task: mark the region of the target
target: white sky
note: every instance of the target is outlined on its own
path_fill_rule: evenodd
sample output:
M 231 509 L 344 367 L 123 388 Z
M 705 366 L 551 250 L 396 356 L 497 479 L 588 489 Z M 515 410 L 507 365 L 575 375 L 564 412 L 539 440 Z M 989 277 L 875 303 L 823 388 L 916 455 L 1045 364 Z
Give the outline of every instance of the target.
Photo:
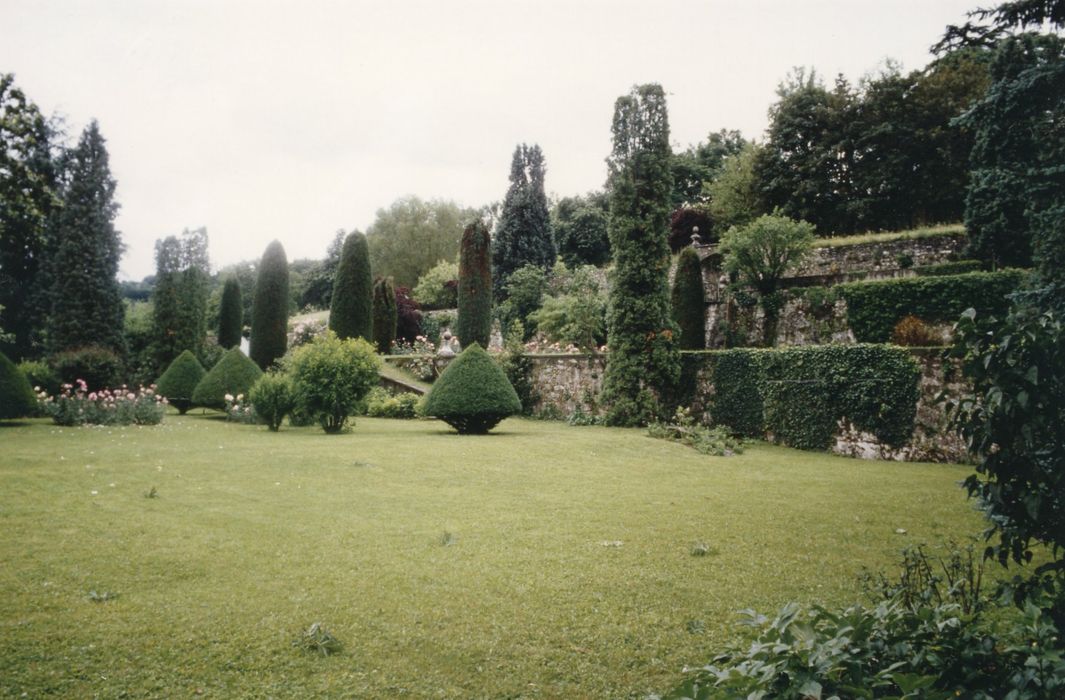
M 672 138 L 677 147 L 697 142 L 719 128 L 738 128 L 748 137 L 762 137 L 776 86 L 794 65 L 812 66 L 829 81 L 840 71 L 854 81 L 891 57 L 909 70 L 923 67 L 931 58 L 926 49 L 979 0 L 587 0 L 414 0 L 325 2 L 92 0 L 88 1 L 0 0 L 0 71 L 16 73 L 16 82 L 45 112 L 65 115 L 72 139 L 95 116 L 108 143 L 121 211 L 117 223 L 127 247 L 120 276 L 137 279 L 154 272 L 154 239 L 203 225 L 208 228 L 213 266 L 258 258 L 270 239 L 281 240 L 290 259 L 322 256 L 336 229 L 368 228 L 377 210 L 408 193 L 478 206 L 504 197 L 513 147 L 519 142 L 540 143 L 547 161 L 547 191 L 564 197 L 603 186 L 613 101 L 636 83 L 660 82 L 668 93 Z

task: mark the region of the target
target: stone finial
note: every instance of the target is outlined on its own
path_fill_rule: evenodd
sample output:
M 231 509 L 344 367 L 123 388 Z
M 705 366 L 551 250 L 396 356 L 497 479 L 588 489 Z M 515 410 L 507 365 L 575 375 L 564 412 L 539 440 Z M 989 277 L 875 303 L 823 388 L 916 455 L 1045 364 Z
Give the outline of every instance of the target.
M 699 226 L 693 226 L 692 228 L 691 241 L 693 246 L 699 246 L 702 244 L 701 237 L 699 234 Z
M 456 354 L 452 346 L 452 335 L 450 330 L 445 330 L 441 336 L 441 342 L 437 352 L 437 355 L 441 357 L 454 357 Z

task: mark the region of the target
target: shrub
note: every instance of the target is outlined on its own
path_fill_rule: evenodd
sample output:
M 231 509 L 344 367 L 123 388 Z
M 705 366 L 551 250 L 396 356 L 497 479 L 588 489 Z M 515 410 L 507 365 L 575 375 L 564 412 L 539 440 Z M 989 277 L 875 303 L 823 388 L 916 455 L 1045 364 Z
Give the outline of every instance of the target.
M 443 309 L 454 309 L 457 305 L 457 295 L 458 263 L 442 260 L 420 277 L 412 292 L 413 299 L 426 309 L 430 310 Z
M 288 346 L 290 350 L 313 341 L 317 337 L 324 335 L 327 330 L 327 325 L 325 321 L 312 319 L 295 323 L 289 330 L 288 339 Z
M 227 421 L 243 424 L 257 424 L 261 422 L 253 404 L 242 394 L 233 395 L 227 393 L 224 398 L 225 402 L 224 409 Z
M 473 343 L 451 362 L 434 384 L 423 405 L 423 413 L 443 420 L 462 434 L 485 434 L 507 416 L 521 413 L 522 407 L 517 395 L 502 370 L 478 344 Z
M 341 339 L 360 337 L 368 341 L 373 341 L 373 282 L 369 258 L 369 250 L 365 235 L 355 230 L 345 239 L 336 273 L 333 289 L 329 322 L 329 328 Z
M 258 379 L 262 376 L 262 370 L 242 352 L 239 347 L 229 349 L 216 364 L 204 376 L 193 391 L 192 400 L 194 405 L 220 409 L 225 409 L 225 395 L 246 394 Z
M 151 387 L 141 387 L 135 392 L 124 386 L 113 390 L 106 389 L 90 392 L 86 383 L 79 380 L 74 385 L 64 384 L 60 393 L 54 397 L 46 395 L 42 392 L 39 396 L 42 409 L 57 425 L 70 426 L 89 424 L 94 425 L 154 425 L 161 422 L 165 413 L 166 398 L 160 395 Z
M 907 315 L 897 323 L 892 332 L 891 342 L 897 345 L 912 347 L 929 347 L 942 345 L 943 341 L 942 336 L 921 319 L 911 315 Z
M 34 390 L 26 376 L 0 351 L 0 420 L 12 419 L 32 415 L 37 409 Z
M 922 266 L 914 268 L 914 272 L 919 276 L 926 276 L 931 277 L 957 275 L 980 271 L 984 269 L 984 265 L 982 261 L 976 260 L 958 260 L 941 263 Z
M 381 387 L 377 387 L 371 390 L 366 400 L 366 415 L 372 417 L 403 419 L 412 419 L 417 417 L 417 406 L 421 397 L 412 392 L 405 392 L 393 395 Z
M 397 313 L 396 338 L 402 340 L 413 342 L 415 338 L 423 333 L 422 326 L 422 314 L 416 301 L 412 298 L 410 288 L 398 285 L 395 290 Z
M 260 420 L 266 424 L 271 431 L 277 432 L 286 415 L 291 412 L 295 404 L 295 394 L 292 380 L 284 374 L 271 372 L 263 375 L 252 387 L 249 393 L 249 400 Z
M 206 374 L 206 370 L 189 350 L 185 350 L 176 358 L 159 378 L 156 383 L 157 392 L 168 399 L 169 403 L 179 410 L 180 414 L 184 415 L 192 405 L 192 396 L 197 386 Z
M 1008 295 L 1017 289 L 1025 279 L 1026 273 L 1019 270 L 1004 270 L 996 272 L 978 272 L 940 277 L 917 277 L 855 282 L 837 285 L 847 304 L 848 322 L 858 342 L 887 342 L 896 324 L 906 315 L 915 315 L 927 321 L 954 322 L 966 308 L 974 308 L 982 314 L 1003 314 L 1008 308 Z
M 45 362 L 37 361 L 23 361 L 16 366 L 27 377 L 31 386 L 40 391 L 44 391 L 49 395 L 57 394 L 60 390 L 61 380 L 57 373 Z
M 544 296 L 547 291 L 549 282 L 547 274 L 542 268 L 534 265 L 526 265 L 514 271 L 507 280 L 505 287 L 507 298 L 498 307 L 498 312 L 504 332 L 509 333 L 512 326 L 517 323 L 523 324 L 525 341 L 537 333 L 536 321 L 532 316 L 542 305 Z
M 678 408 L 671 422 L 656 422 L 648 425 L 648 435 L 651 437 L 676 441 L 694 448 L 700 453 L 715 456 L 729 456 L 742 453 L 742 443 L 734 437 L 732 429 L 725 425 L 719 425 L 712 428 L 698 424 L 687 409 Z M 569 422 L 573 424 L 572 418 Z
M 122 375 L 122 361 L 111 349 L 100 346 L 88 346 L 58 353 L 50 358 L 49 363 L 64 383 L 74 384 L 78 379 L 84 380 L 90 389 L 106 388 L 119 383 Z
M 705 325 L 706 309 L 701 264 L 694 247 L 685 247 L 678 256 L 671 298 L 673 320 L 677 325 L 680 333 L 679 346 L 682 350 L 699 350 L 705 347 Z
M 396 294 L 391 277 L 376 279 L 373 289 L 373 336 L 374 344 L 378 352 L 382 354 L 388 354 L 397 334 L 398 315 Z
M 243 309 L 240 284 L 237 277 L 230 275 L 225 281 L 221 298 L 217 339 L 219 346 L 226 350 L 240 345 L 242 339 L 243 319 Z
M 361 338 L 341 339 L 331 332 L 294 351 L 289 362 L 289 369 L 295 383 L 297 402 L 302 410 L 316 417 L 326 433 L 339 433 L 358 404 L 378 381 L 379 360 L 370 344 Z
M 289 306 L 289 280 L 287 259 L 282 245 L 276 239 L 266 248 L 259 266 L 255 287 L 251 329 L 250 357 L 263 371 L 285 354 L 287 346 L 287 322 Z
M 461 343 L 466 346 L 475 342 L 484 347 L 488 346 L 491 334 L 492 314 L 491 240 L 487 227 L 479 220 L 467 225 L 462 236 L 459 267 L 459 284 L 457 297 L 458 313 L 457 334 Z

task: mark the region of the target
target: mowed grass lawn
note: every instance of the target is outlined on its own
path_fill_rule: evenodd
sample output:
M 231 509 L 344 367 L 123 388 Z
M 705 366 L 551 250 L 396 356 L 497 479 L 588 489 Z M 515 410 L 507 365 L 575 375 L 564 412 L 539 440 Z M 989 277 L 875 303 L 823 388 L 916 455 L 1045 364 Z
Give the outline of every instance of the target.
M 862 567 L 891 568 L 904 545 L 978 533 L 983 524 L 957 484 L 970 470 L 959 466 L 858 461 L 758 444 L 736 457 L 715 458 L 633 431 L 509 419 L 489 436 L 457 436 L 441 422 L 361 419 L 350 433 L 331 437 L 312 427 L 275 433 L 201 416 L 174 416 L 153 428 L 59 428 L 44 420 L 0 428 L 0 692 L 5 696 L 208 697 L 639 697 L 674 686 L 686 665 L 701 665 L 738 635 L 736 611 L 749 607 L 769 613 L 788 600 L 840 604 L 858 599 L 856 575 Z M 341 654 L 322 658 L 299 650 L 292 642 L 314 622 L 320 622 L 345 645 Z M 90 600 L 90 592 L 118 594 L 104 603 Z M 708 556 L 691 555 L 698 541 L 710 546 Z

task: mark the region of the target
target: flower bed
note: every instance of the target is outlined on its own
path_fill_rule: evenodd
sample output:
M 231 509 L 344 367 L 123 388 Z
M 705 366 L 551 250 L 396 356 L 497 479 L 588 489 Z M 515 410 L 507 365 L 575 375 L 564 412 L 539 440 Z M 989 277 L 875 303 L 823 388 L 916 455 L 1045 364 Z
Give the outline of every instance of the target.
M 88 425 L 155 425 L 161 422 L 168 402 L 166 398 L 156 393 L 154 384 L 148 387 L 141 386 L 135 392 L 125 385 L 119 388 L 89 392 L 85 380 L 79 379 L 73 384 L 62 384 L 60 393 L 54 397 L 37 387 L 35 389 L 42 412 L 51 417 L 56 424 L 65 426 Z

